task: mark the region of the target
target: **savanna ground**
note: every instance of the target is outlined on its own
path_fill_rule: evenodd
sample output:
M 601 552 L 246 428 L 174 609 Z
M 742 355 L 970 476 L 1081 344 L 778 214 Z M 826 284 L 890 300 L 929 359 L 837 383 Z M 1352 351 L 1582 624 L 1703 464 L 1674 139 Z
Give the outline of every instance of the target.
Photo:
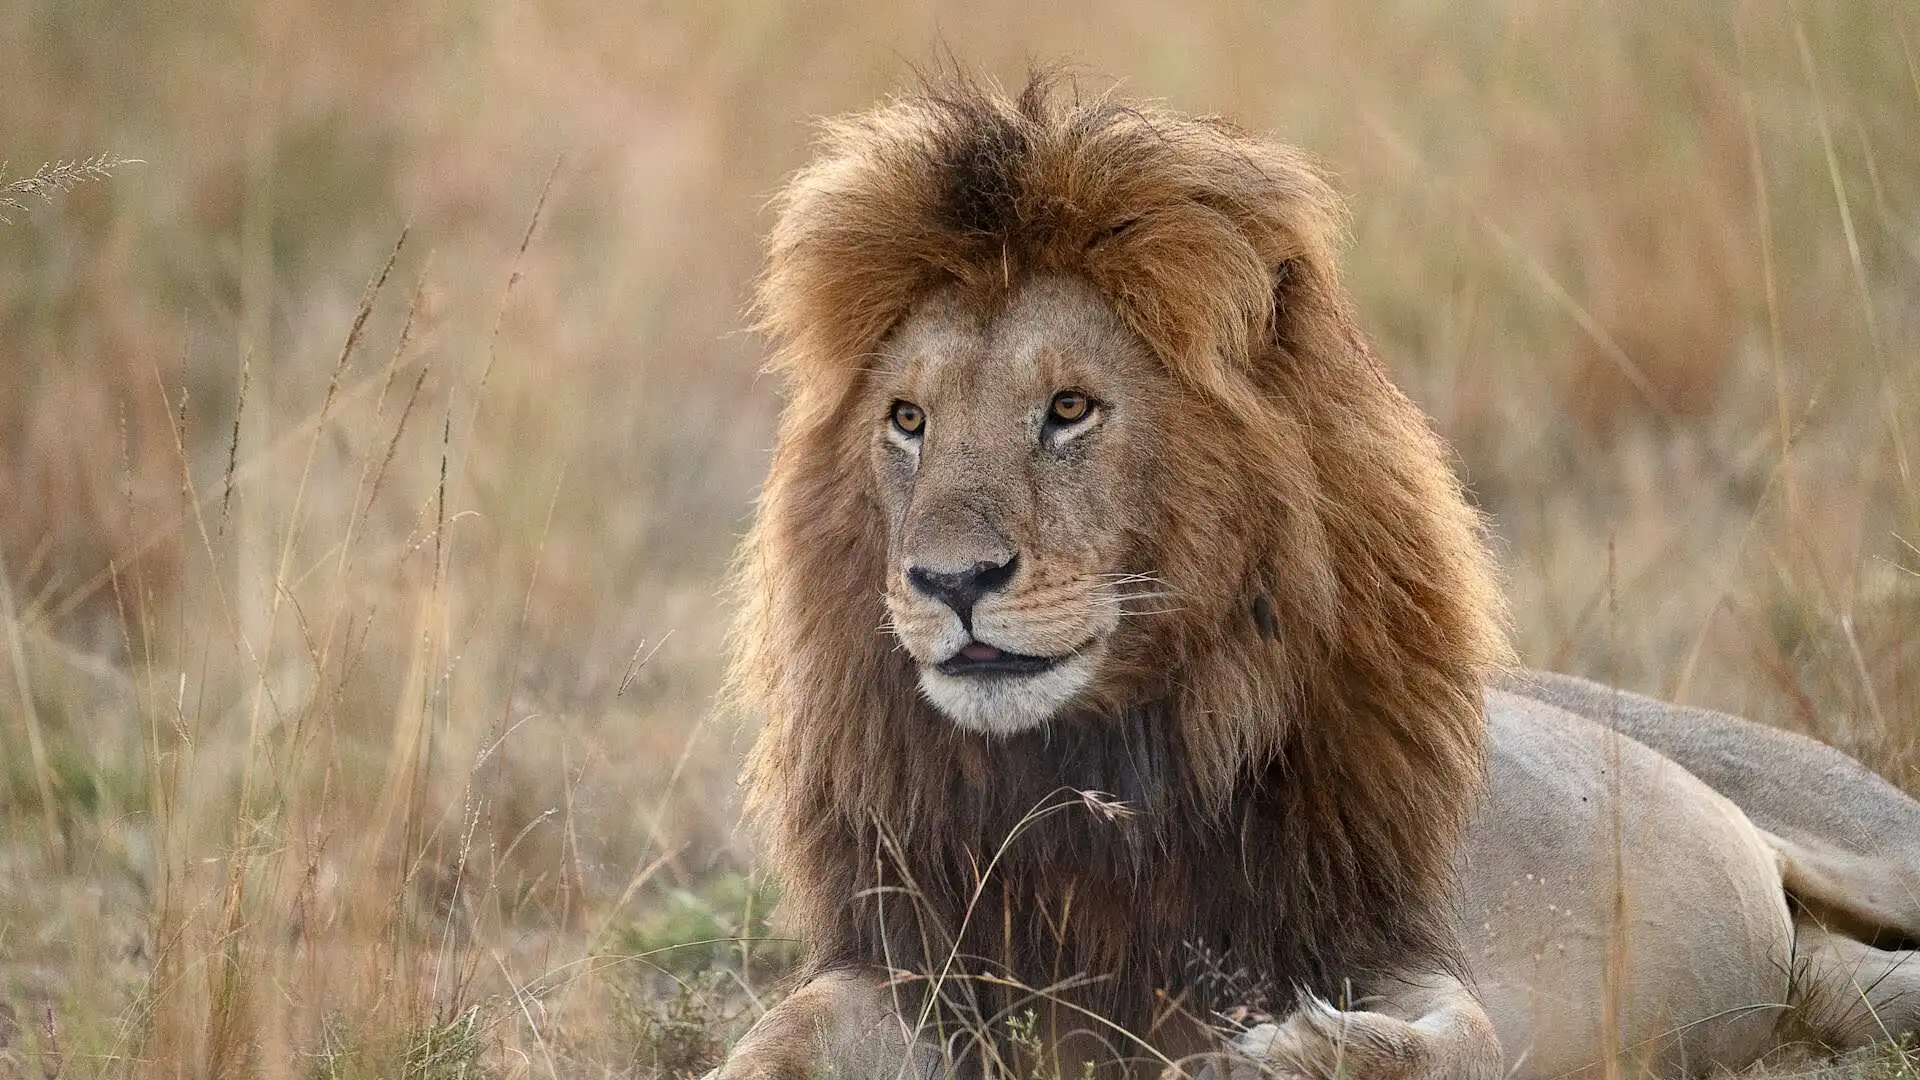
M 712 713 L 728 612 L 720 584 L 766 462 L 777 402 L 741 322 L 771 190 L 805 157 L 809 116 L 866 106 L 942 49 L 1010 80 L 1032 59 L 1067 58 L 1184 109 L 1225 112 L 1317 151 L 1354 199 L 1348 279 L 1383 354 L 1448 435 L 1501 537 L 1525 659 L 1817 734 L 1916 790 L 1920 782 L 1920 10 L 1902 0 L 1300 3 L 616 4 L 0 0 L 0 150 L 10 178 L 100 152 L 138 160 L 0 224 L 0 1076 L 668 1077 L 705 1065 L 776 988 L 796 946 L 771 937 L 731 781 L 750 730 Z M 1908 1075 L 1908 1059 L 1888 1052 L 1833 1075 Z

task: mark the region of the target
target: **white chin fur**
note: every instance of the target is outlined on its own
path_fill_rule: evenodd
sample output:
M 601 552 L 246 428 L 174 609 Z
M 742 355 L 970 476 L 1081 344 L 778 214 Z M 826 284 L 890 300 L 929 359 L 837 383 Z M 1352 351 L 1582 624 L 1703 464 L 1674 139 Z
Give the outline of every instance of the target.
M 1057 712 L 1092 679 L 1094 663 L 1087 655 L 1075 655 L 1047 670 L 1031 675 L 950 676 L 929 665 L 920 667 L 919 683 L 926 698 L 960 727 L 990 735 L 1012 735 L 1038 727 Z

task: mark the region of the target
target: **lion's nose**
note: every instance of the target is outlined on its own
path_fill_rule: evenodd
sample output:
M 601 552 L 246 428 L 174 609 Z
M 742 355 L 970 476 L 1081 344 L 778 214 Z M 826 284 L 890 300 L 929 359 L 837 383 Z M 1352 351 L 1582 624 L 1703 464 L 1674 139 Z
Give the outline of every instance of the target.
M 909 567 L 906 573 L 908 581 L 917 591 L 941 601 L 954 610 L 971 634 L 971 610 L 982 595 L 1005 586 L 1014 575 L 1017 556 L 1009 556 L 1005 562 L 979 561 L 967 569 L 956 571 L 938 571 L 919 566 Z

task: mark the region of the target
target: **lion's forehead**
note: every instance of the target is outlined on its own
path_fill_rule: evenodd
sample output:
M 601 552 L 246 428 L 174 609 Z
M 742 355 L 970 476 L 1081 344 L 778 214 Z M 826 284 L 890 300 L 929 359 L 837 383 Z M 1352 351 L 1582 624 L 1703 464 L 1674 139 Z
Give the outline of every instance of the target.
M 927 297 L 901 325 L 882 352 L 885 368 L 923 393 L 948 392 L 967 400 L 1011 388 L 1019 391 L 1065 383 L 1092 370 L 1126 364 L 1138 351 L 1123 323 L 1094 287 L 1074 275 L 1040 274 L 1016 286 L 1002 302 L 984 311 L 956 289 L 939 290 Z

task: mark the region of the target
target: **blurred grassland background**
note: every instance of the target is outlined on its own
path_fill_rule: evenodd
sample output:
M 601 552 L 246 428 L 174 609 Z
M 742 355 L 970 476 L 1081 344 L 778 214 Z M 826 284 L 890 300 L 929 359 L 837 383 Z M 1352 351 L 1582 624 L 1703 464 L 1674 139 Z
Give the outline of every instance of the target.
M 1083 86 L 1224 114 L 1317 152 L 1353 199 L 1347 278 L 1383 355 L 1448 436 L 1501 537 L 1525 659 L 1821 735 L 1915 789 L 1920 772 L 1920 8 L 1901 0 L 1215 2 L 733 3 L 0 0 L 0 150 L 10 177 L 99 151 L 141 160 L 0 225 L 0 1076 L 656 1076 L 700 1068 L 767 998 L 795 947 L 763 936 L 768 897 L 736 822 L 733 772 L 751 732 L 710 716 L 728 612 L 718 590 L 766 462 L 778 400 L 742 318 L 773 190 L 807 155 L 810 117 L 868 106 L 944 51 L 1009 82 L 1035 60 L 1077 63 Z

